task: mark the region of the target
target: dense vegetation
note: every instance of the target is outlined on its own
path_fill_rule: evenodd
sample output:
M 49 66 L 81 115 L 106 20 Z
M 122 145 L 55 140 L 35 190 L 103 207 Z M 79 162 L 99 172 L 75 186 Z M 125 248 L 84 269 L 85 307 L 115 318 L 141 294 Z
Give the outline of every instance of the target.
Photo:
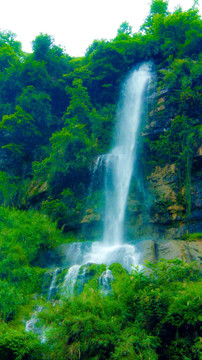
M 139 140 L 140 154 L 145 154 L 140 167 L 145 184 L 158 169 L 175 168 L 172 189 L 175 193 L 174 200 L 158 193 L 154 186 L 151 214 L 160 223 L 171 223 L 177 219 L 185 225 L 184 233 L 192 219 L 194 194 L 192 187 L 193 177 L 200 174 L 197 154 L 200 144 L 201 127 L 200 123 L 201 77 L 201 21 L 196 5 L 184 13 L 180 7 L 169 14 L 167 0 L 153 0 L 149 14 L 139 32 L 133 34 L 129 23 L 123 22 L 117 32 L 117 36 L 110 41 L 96 40 L 89 46 L 84 57 L 71 59 L 62 48 L 55 45 L 52 37 L 46 34 L 39 34 L 33 42 L 33 53 L 22 53 L 21 45 L 11 32 L 0 32 L 0 249 L 0 360 L 59 359 L 199 359 L 199 275 L 193 264 L 188 265 L 179 261 L 150 264 L 148 272 L 134 270 L 130 275 L 117 264 L 111 266 L 114 277 L 111 294 L 106 297 L 97 288 L 99 269 L 95 271 L 95 276 L 80 295 L 69 300 L 62 299 L 62 304 L 45 305 L 44 299 L 40 300 L 47 310 L 41 315 L 47 327 L 47 343 L 41 344 L 37 336 L 31 333 L 25 333 L 23 320 L 28 319 L 38 300 L 36 295 L 40 290 L 48 264 L 44 263 L 44 253 L 70 238 L 68 231 L 78 234 L 82 225 L 86 224 L 88 236 L 94 234 L 93 225 L 102 220 L 103 202 L 101 184 L 89 191 L 92 170 L 96 156 L 108 151 L 116 122 L 116 108 L 123 80 L 134 67 L 145 61 L 151 61 L 156 73 L 153 83 L 155 95 L 149 99 L 149 115 L 143 122 L 145 127 Z M 194 240 L 194 235 L 186 234 L 187 238 Z M 131 189 L 136 189 L 135 180 Z
M 147 263 L 147 272 L 136 269 L 130 275 L 118 264 L 112 264 L 110 268 L 115 279 L 111 284 L 112 288 L 110 294 L 106 297 L 99 289 L 99 277 L 105 266 L 91 265 L 88 271 L 92 274 L 91 279 L 84 287 L 83 292 L 70 299 L 63 299 L 62 303 L 56 300 L 53 304 L 41 301 L 45 308 L 41 315 L 41 326 L 46 326 L 46 343 L 41 343 L 37 336 L 31 333 L 26 333 L 22 326 L 15 329 L 17 321 L 11 321 L 9 327 L 5 322 L 0 325 L 0 359 L 52 359 L 56 360 L 97 359 L 103 360 L 108 359 L 170 359 L 200 359 L 200 307 L 201 285 L 199 278 L 199 272 L 195 269 L 193 264 L 188 265 L 177 259 L 172 261 L 162 261 L 157 264 Z
M 110 41 L 96 40 L 87 49 L 85 57 L 79 58 L 71 58 L 59 47 L 55 45 L 53 40 L 49 35 L 41 34 L 33 41 L 33 54 L 22 54 L 20 44 L 12 33 L 2 32 L 0 36 L 0 74 L 1 78 L 0 91 L 0 151 L 1 157 L 0 168 L 1 190 L 0 197 L 2 205 L 7 206 L 13 205 L 21 209 L 35 208 L 51 216 L 61 228 L 65 223 L 67 229 L 78 226 L 85 212 L 90 181 L 90 173 L 95 156 L 106 152 L 109 148 L 116 118 L 115 110 L 122 82 L 128 72 L 143 61 L 153 61 L 157 72 L 157 96 L 152 105 L 154 119 L 163 127 L 154 138 L 147 136 L 145 140 L 145 166 L 147 174 L 157 165 L 163 165 L 175 162 L 178 170 L 178 186 L 180 190 L 186 185 L 184 200 L 187 216 L 190 212 L 190 177 L 194 155 L 199 146 L 200 82 L 200 38 L 201 22 L 197 9 L 191 9 L 184 13 L 179 7 L 172 15 L 167 11 L 167 1 L 157 0 L 152 3 L 150 13 L 142 27 L 140 32 L 133 34 L 127 22 L 123 23 L 118 30 L 116 38 Z M 162 100 L 160 94 L 166 89 Z M 163 103 L 158 103 L 159 97 Z M 166 133 L 164 130 L 166 118 Z

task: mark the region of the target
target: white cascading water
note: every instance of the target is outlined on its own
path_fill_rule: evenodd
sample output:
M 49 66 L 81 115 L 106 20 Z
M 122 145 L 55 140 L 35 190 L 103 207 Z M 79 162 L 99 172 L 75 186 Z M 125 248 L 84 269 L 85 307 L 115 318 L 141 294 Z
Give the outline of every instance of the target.
M 64 296 L 70 297 L 73 296 L 74 292 L 74 288 L 77 278 L 81 265 L 75 265 L 71 266 L 66 275 L 63 284 L 63 292 Z
M 134 70 L 126 82 L 124 87 L 122 103 L 118 115 L 118 125 L 116 131 L 116 135 L 113 150 L 108 154 L 102 155 L 97 161 L 96 166 L 105 164 L 105 208 L 104 231 L 103 242 L 99 242 L 93 243 L 91 252 L 85 255 L 85 262 L 103 263 L 109 265 L 114 262 L 118 262 L 125 268 L 130 271 L 132 265 L 138 265 L 138 255 L 135 251 L 135 246 L 124 243 L 123 234 L 123 228 L 126 205 L 130 184 L 136 157 L 136 148 L 138 133 L 143 107 L 144 92 L 151 78 L 150 64 L 144 64 L 138 69 Z
M 111 289 L 111 282 L 112 280 L 113 282 L 114 278 L 112 274 L 111 270 L 110 270 L 107 268 L 101 275 L 99 279 L 99 285 L 102 290 L 101 290 L 103 294 L 108 295 L 110 293 Z
M 51 300 L 52 296 L 54 295 L 54 291 L 56 287 L 56 283 L 58 274 L 59 274 L 60 270 L 59 268 L 56 268 L 53 272 L 52 280 L 49 288 L 47 300 Z
M 119 115 L 119 119 L 114 148 L 111 151 L 106 158 L 105 164 L 106 168 L 105 185 L 106 203 L 104 229 L 104 243 L 108 245 L 119 245 L 124 242 L 123 239 L 123 227 L 126 204 L 136 155 L 136 147 L 138 131 L 140 123 L 143 104 L 143 95 L 151 75 L 150 75 L 149 64 L 145 64 L 133 72 L 126 82 L 123 97 L 123 103 Z

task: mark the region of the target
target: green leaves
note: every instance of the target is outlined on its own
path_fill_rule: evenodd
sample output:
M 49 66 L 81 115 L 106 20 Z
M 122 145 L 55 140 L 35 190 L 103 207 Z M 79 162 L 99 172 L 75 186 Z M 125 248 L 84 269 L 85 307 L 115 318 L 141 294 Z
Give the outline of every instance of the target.
M 40 91 L 36 90 L 33 86 L 27 86 L 23 91 L 21 95 L 18 97 L 17 101 L 20 107 L 21 107 L 34 118 L 36 125 L 38 129 L 43 136 L 47 136 L 46 133 L 49 129 L 51 122 L 52 118 L 51 113 L 51 109 L 50 104 L 51 100 L 47 93 Z
M 160 19 L 160 23 L 162 23 L 164 18 L 168 15 L 168 1 L 162 0 L 153 0 L 151 4 L 150 11 L 150 13 L 146 19 L 144 24 L 142 25 L 140 29 L 145 31 L 146 33 L 150 33 L 155 32 L 155 28 L 156 24 L 158 24 Z
M 25 305 L 30 298 L 30 295 L 36 292 L 40 293 L 45 269 L 39 267 L 41 264 L 44 251 L 46 251 L 56 246 L 57 242 L 60 242 L 60 232 L 56 229 L 56 225 L 50 221 L 47 217 L 33 212 L 25 212 L 13 209 L 0 207 L 0 212 L 0 319 L 3 321 L 11 321 L 18 311 L 21 305 Z
M 83 291 L 77 296 L 68 300 L 64 299 L 60 306 L 55 303 L 53 307 L 41 314 L 44 321 L 48 324 L 49 328 L 46 333 L 47 341 L 51 346 L 50 357 L 56 360 L 63 359 L 111 359 L 115 360 L 130 359 L 146 360 L 169 359 L 177 359 L 177 356 L 199 359 L 199 354 L 195 344 L 199 333 L 200 305 L 199 275 L 192 264 L 188 265 L 177 259 L 170 261 L 161 260 L 155 264 L 148 263 L 143 271 L 136 269 L 130 275 L 118 264 L 112 264 L 110 268 L 115 279 L 112 283 L 112 292 L 107 297 L 98 292 L 99 276 L 105 265 L 90 265 L 88 270 L 92 272 L 91 280 L 85 284 Z
M 42 250 L 48 249 L 56 245 L 55 240 L 60 236 L 60 232 L 56 228 L 55 224 L 50 222 L 48 218 L 38 213 L 15 210 L 11 210 L 2 207 L 0 210 L 0 226 L 1 232 L 0 241 L 2 256 L 2 260 L 6 263 L 10 261 L 7 268 L 9 274 L 9 265 L 12 269 L 11 262 L 15 268 L 15 266 L 25 265 L 30 262 L 37 261 L 37 257 Z M 9 252 L 10 246 L 14 248 L 14 253 Z
M 10 158 L 10 162 L 7 166 L 7 173 L 13 172 L 17 176 L 21 174 L 22 168 L 22 162 L 32 158 L 32 152 L 35 147 L 41 136 L 41 135 L 36 126 L 35 121 L 31 115 L 27 113 L 20 107 L 16 107 L 16 113 L 9 115 L 5 115 L 0 123 L 0 130 L 3 134 L 2 139 L 2 144 L 1 148 L 6 151 L 7 156 Z
M 16 288 L 16 287 L 6 281 L 0 280 L 0 321 L 7 322 L 11 320 L 15 316 L 17 311 L 19 307 L 23 302 L 22 297 L 22 293 L 19 292 Z
M 5 324 L 0 324 L 0 360 L 22 360 L 26 359 L 29 360 L 48 359 L 48 355 L 46 358 L 47 351 L 46 346 L 40 343 L 40 340 L 33 334 L 25 332 L 25 330 L 17 330 L 10 328 Z

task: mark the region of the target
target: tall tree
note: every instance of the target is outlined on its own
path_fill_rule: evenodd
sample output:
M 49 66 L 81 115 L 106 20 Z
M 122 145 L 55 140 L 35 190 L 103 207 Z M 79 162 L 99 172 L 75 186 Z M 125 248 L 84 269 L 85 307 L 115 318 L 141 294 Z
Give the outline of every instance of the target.
M 152 31 L 152 26 L 155 19 L 155 17 L 160 15 L 164 17 L 169 14 L 168 9 L 168 1 L 166 0 L 152 0 L 152 2 L 150 8 L 150 12 L 146 19 L 144 23 L 141 27 L 140 29 L 144 31 L 146 33 L 148 33 Z

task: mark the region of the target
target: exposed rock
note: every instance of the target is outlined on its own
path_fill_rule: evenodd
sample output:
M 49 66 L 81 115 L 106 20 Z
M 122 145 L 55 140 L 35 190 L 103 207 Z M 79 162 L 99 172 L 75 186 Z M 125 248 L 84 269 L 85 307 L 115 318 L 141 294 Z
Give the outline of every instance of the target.
M 187 230 L 192 233 L 202 231 L 201 223 L 202 217 L 202 179 L 199 173 L 192 174 L 191 183 L 191 212 L 189 217 L 187 213 L 187 201 L 186 194 L 187 190 L 185 185 L 180 190 L 176 185 L 177 169 L 174 163 L 163 167 L 156 166 L 154 171 L 147 179 L 149 183 L 149 193 L 151 194 L 152 200 L 150 210 L 150 222 L 159 227 L 160 232 L 164 231 L 164 235 L 167 238 L 179 238 Z M 173 232 L 171 236 L 169 236 L 169 231 Z M 162 224 L 164 226 L 164 230 L 161 227 Z
M 176 170 L 175 163 L 171 165 L 167 165 L 162 168 L 156 165 L 155 171 L 147 178 L 150 183 L 150 191 L 153 196 L 154 200 L 151 207 L 151 222 L 156 223 L 162 223 L 166 224 L 173 221 L 182 221 L 186 212 L 185 203 L 186 203 L 185 196 L 185 191 L 183 188 L 179 197 L 179 192 L 176 188 Z
M 164 92 L 159 94 L 155 94 L 154 97 L 151 97 L 147 100 L 149 100 L 149 116 L 147 120 L 147 123 L 142 134 L 142 136 L 146 136 L 150 138 L 150 140 L 154 140 L 156 139 L 162 134 L 170 128 L 172 115 L 170 113 L 170 109 L 166 108 L 166 95 L 167 91 L 166 88 Z
M 197 154 L 199 155 L 197 156 L 202 156 L 202 144 L 198 149 Z
M 28 185 L 27 189 L 22 200 L 22 205 L 26 206 L 25 207 L 30 205 L 31 204 L 36 206 L 36 205 L 41 203 L 42 200 L 46 197 L 48 188 L 48 184 L 47 181 L 41 181 L 40 179 L 36 181 L 31 181 Z
M 202 217 L 202 180 L 201 176 L 197 175 L 196 175 L 192 181 L 192 185 L 191 196 L 192 200 L 191 207 L 191 214 L 190 219 L 193 221 L 200 221 L 201 223 Z
M 197 266 L 201 269 L 202 261 L 202 240 L 191 241 L 183 240 L 142 240 L 135 244 L 137 252 L 140 252 L 140 262 L 143 263 L 147 260 L 148 261 L 153 262 L 157 261 L 161 259 L 169 260 L 177 258 L 189 263 L 195 261 Z
M 89 263 L 86 264 L 80 267 L 78 275 L 76 281 L 75 285 L 75 289 L 74 289 L 76 294 L 80 294 L 83 290 L 85 284 L 92 279 L 99 270 L 103 268 L 103 271 L 106 267 L 105 266 L 97 264 Z
M 173 188 L 174 188 L 175 180 L 176 175 L 175 174 L 176 171 L 175 164 L 171 164 L 173 165 L 167 165 L 163 168 L 156 166 L 155 170 L 148 178 L 149 181 L 151 185 L 151 189 L 157 192 L 158 192 L 160 198 L 162 198 L 170 200 L 173 202 L 177 201 L 176 200 L 176 194 Z
M 153 240 L 142 240 L 135 244 L 136 251 L 140 254 L 139 262 L 140 264 L 145 262 L 146 260 L 152 262 L 152 263 L 156 261 L 155 250 L 155 241 Z
M 100 221 L 100 214 L 95 214 L 93 211 L 93 209 L 87 209 L 86 212 L 86 214 L 83 218 L 81 222 L 82 223 L 88 223 Z

